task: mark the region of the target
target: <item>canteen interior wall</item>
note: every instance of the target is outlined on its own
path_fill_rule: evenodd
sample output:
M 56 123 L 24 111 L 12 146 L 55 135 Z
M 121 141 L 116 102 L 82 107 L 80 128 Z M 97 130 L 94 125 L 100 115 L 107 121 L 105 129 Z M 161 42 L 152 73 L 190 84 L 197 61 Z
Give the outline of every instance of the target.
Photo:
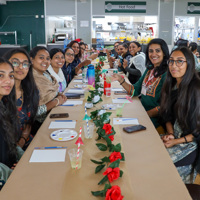
M 53 16 L 58 15 L 62 16 L 71 15 L 76 15 L 76 0 L 45 0 L 46 8 L 46 14 L 47 16 L 51 15 Z M 87 10 L 85 10 L 87 13 L 88 8 Z M 79 0 L 77 1 L 81 2 Z
M 44 16 L 44 1 L 43 0 L 40 0 L 36 1 L 10 1 L 5 5 L 0 5 L 0 32 L 11 31 L 17 31 L 17 44 L 20 45 L 27 45 L 29 50 L 30 48 L 30 32 L 32 32 L 32 47 L 34 47 L 38 44 L 46 43 L 45 42 L 45 26 L 44 17 L 43 18 L 40 16 Z M 0 35 L 1 43 L 4 44 L 15 44 L 15 39 L 14 35 Z M 38 18 L 36 18 L 36 15 L 38 15 Z
M 82 38 L 86 43 L 90 44 L 91 42 L 92 35 L 91 30 L 92 25 L 91 24 L 91 18 L 92 14 L 91 9 L 91 0 L 87 0 L 86 2 L 77 2 L 77 34 L 77 38 Z M 88 27 L 80 27 L 81 21 L 87 21 L 88 23 Z

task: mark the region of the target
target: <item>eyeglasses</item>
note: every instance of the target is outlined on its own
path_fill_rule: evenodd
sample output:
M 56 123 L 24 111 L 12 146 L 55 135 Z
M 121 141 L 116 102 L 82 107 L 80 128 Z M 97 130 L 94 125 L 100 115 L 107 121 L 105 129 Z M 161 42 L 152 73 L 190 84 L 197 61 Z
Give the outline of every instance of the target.
M 11 62 L 13 66 L 13 67 L 17 68 L 21 65 L 19 64 L 22 64 L 23 69 L 28 69 L 29 68 L 31 64 L 27 61 L 20 62 L 18 59 L 14 58 L 10 60 L 12 61 Z
M 66 53 L 67 56 L 71 56 L 74 57 L 75 55 L 70 53 Z
M 114 48 L 118 48 L 119 45 L 115 45 Z
M 177 67 L 181 67 L 185 61 L 186 62 L 188 61 L 180 60 L 174 60 L 170 59 L 169 61 L 168 59 L 168 65 L 171 66 L 174 64 L 174 61 Z
M 84 47 L 83 49 L 82 47 L 81 50 L 85 51 Z

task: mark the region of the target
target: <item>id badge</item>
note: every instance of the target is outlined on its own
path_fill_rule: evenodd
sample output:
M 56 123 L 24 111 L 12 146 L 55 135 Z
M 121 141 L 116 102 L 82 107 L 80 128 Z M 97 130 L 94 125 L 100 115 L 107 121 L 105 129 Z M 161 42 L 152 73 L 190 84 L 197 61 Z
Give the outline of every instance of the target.
M 146 93 L 147 89 L 146 86 L 143 85 L 142 88 L 141 94 L 145 95 L 146 97 Z

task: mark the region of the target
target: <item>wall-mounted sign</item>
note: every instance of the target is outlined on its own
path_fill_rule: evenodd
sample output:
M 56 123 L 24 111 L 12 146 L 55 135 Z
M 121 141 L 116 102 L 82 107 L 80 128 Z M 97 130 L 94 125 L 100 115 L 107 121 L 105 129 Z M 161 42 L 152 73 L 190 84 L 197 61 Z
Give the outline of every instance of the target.
M 146 13 L 146 2 L 130 1 L 105 1 L 105 13 Z
M 187 14 L 200 14 L 200 3 L 194 2 L 188 2 L 188 5 Z

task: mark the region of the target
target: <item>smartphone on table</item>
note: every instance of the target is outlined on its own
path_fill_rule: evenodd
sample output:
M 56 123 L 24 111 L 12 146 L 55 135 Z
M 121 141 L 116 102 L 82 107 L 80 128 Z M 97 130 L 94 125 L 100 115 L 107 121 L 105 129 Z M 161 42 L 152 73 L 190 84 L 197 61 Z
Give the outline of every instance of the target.
M 67 113 L 54 113 L 56 114 L 52 114 L 51 113 L 50 118 L 68 118 L 69 116 L 69 114 Z
M 146 127 L 142 125 L 133 125 L 135 126 L 124 127 L 123 130 L 128 133 L 131 133 L 143 130 L 146 130 Z
M 114 94 L 117 95 L 126 95 L 127 93 L 127 91 L 115 91 Z

